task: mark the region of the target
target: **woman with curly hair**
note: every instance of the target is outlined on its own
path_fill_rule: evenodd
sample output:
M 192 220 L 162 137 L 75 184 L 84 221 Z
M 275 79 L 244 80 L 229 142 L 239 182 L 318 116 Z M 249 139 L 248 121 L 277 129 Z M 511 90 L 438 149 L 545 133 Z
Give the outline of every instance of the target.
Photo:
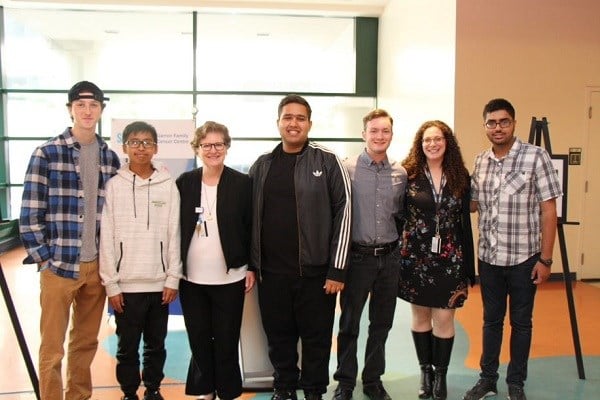
M 474 283 L 474 261 L 473 244 L 469 210 L 470 196 L 468 171 L 465 167 L 458 143 L 450 127 L 442 121 L 426 121 L 417 131 L 409 154 L 402 164 L 407 171 L 408 177 L 405 205 L 405 221 L 401 246 L 402 264 L 399 297 L 411 303 L 412 319 L 411 328 L 421 371 L 419 398 L 426 399 L 445 400 L 447 396 L 446 376 L 454 339 L 454 317 L 455 309 L 462 306 L 468 295 L 468 285 Z

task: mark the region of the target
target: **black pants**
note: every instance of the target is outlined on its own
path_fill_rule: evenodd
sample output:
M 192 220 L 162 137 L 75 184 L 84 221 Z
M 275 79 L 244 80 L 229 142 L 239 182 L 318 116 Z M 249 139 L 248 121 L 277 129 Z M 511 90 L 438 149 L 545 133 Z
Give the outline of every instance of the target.
M 481 377 L 494 381 L 498 379 L 499 361 L 503 336 L 504 321 L 508 302 L 511 329 L 510 336 L 510 361 L 507 368 L 506 383 L 514 385 L 522 386 L 527 377 L 528 362 L 532 336 L 532 317 L 537 286 L 531 281 L 531 272 L 539 257 L 537 254 L 522 263 L 514 266 L 495 266 L 479 260 L 479 273 L 481 292 L 484 310 L 482 353 L 480 361 L 481 371 Z
M 122 391 L 127 394 L 135 394 L 142 380 L 147 389 L 152 390 L 158 389 L 164 376 L 163 369 L 166 358 L 166 350 L 164 344 L 167 332 L 168 314 L 168 304 L 162 304 L 162 292 L 151 292 L 147 293 L 123 293 L 125 306 L 122 313 L 115 313 L 116 325 L 116 332 L 118 340 L 116 375 Z M 142 375 L 140 379 L 140 360 L 138 351 L 142 334 L 144 343 L 143 350 L 143 362 Z
M 239 363 L 239 342 L 245 290 L 245 279 L 237 282 L 223 285 L 209 285 L 197 284 L 183 280 L 180 281 L 180 298 L 187 332 L 192 354 L 186 385 L 186 394 L 195 395 L 211 393 L 216 391 L 219 398 L 225 400 L 237 398 L 242 394 L 242 381 Z
M 296 390 L 299 386 L 306 393 L 322 394 L 326 392 L 329 381 L 329 362 L 335 309 L 336 295 L 332 294 L 328 295 L 324 292 L 325 275 L 313 277 L 279 274 L 263 272 L 262 280 L 259 284 L 259 302 L 262 321 L 269 347 L 269 357 L 274 369 L 274 388 L 282 390 Z M 298 344 L 301 339 L 301 373 L 298 367 Z
M 391 253 L 381 256 L 366 255 L 354 251 L 350 252 L 350 262 L 346 276 L 346 284 L 340 296 L 340 304 L 342 311 L 340 318 L 340 327 L 337 340 L 338 366 L 333 376 L 345 389 L 353 389 L 356 384 L 356 377 L 358 373 L 358 362 L 356 357 L 361 316 L 369 294 L 369 334 L 365 351 L 365 363 L 362 373 L 363 386 L 373 385 L 381 382 L 381 376 L 385 371 L 385 344 L 394 319 L 394 313 L 396 309 L 396 297 L 398 293 L 398 282 L 400 270 L 400 256 L 399 249 L 395 249 Z

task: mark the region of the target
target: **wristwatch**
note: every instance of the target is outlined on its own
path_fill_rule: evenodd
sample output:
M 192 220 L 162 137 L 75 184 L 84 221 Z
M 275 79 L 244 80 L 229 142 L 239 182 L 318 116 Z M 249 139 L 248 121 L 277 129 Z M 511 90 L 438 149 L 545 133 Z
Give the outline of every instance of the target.
M 553 263 L 553 260 L 551 259 L 544 259 L 540 257 L 538 261 L 547 267 L 551 267 Z

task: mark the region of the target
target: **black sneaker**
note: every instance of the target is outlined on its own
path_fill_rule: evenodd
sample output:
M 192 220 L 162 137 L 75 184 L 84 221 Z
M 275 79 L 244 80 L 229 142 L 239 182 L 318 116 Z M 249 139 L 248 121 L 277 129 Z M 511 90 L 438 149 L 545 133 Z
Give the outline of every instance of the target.
M 273 394 L 271 398 L 271 400 L 297 400 L 297 395 L 295 390 L 291 390 L 275 389 Z
M 121 400 L 139 400 L 139 399 L 136 393 L 132 395 L 126 395 L 122 397 L 121 396 Z
M 344 388 L 340 386 L 338 386 L 335 390 L 333 394 L 332 400 L 351 400 L 353 395 L 353 390 L 351 389 Z
M 516 385 L 509 385 L 508 388 L 508 392 L 509 394 L 507 398 L 509 400 L 527 400 L 523 387 Z
M 363 386 L 363 393 L 367 395 L 371 400 L 392 400 L 390 396 L 387 392 L 380 381 L 379 383 Z
M 154 390 L 147 389 L 144 394 L 143 400 L 164 400 L 164 399 L 159 390 L 160 389 L 152 389 Z
M 463 400 L 481 400 L 487 397 L 497 395 L 498 392 L 496 382 L 488 379 L 481 378 L 471 389 L 467 391 L 465 395 L 463 396 Z

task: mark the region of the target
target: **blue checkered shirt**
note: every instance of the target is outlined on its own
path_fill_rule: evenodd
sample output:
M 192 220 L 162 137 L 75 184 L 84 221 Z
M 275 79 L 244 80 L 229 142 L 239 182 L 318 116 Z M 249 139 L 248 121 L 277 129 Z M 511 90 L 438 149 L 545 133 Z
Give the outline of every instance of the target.
M 79 258 L 83 225 L 84 195 L 82 182 L 80 177 L 79 154 L 80 145 L 75 140 L 69 127 L 63 133 L 38 147 L 32 154 L 25 177 L 20 217 L 20 229 L 21 239 L 28 254 L 23 263 L 28 264 L 49 261 L 48 267 L 59 276 L 77 279 L 79 275 Z M 98 135 L 100 154 L 96 224 L 96 238 L 98 234 L 105 193 L 104 188 L 106 181 L 115 174 L 120 165 L 118 157 Z

